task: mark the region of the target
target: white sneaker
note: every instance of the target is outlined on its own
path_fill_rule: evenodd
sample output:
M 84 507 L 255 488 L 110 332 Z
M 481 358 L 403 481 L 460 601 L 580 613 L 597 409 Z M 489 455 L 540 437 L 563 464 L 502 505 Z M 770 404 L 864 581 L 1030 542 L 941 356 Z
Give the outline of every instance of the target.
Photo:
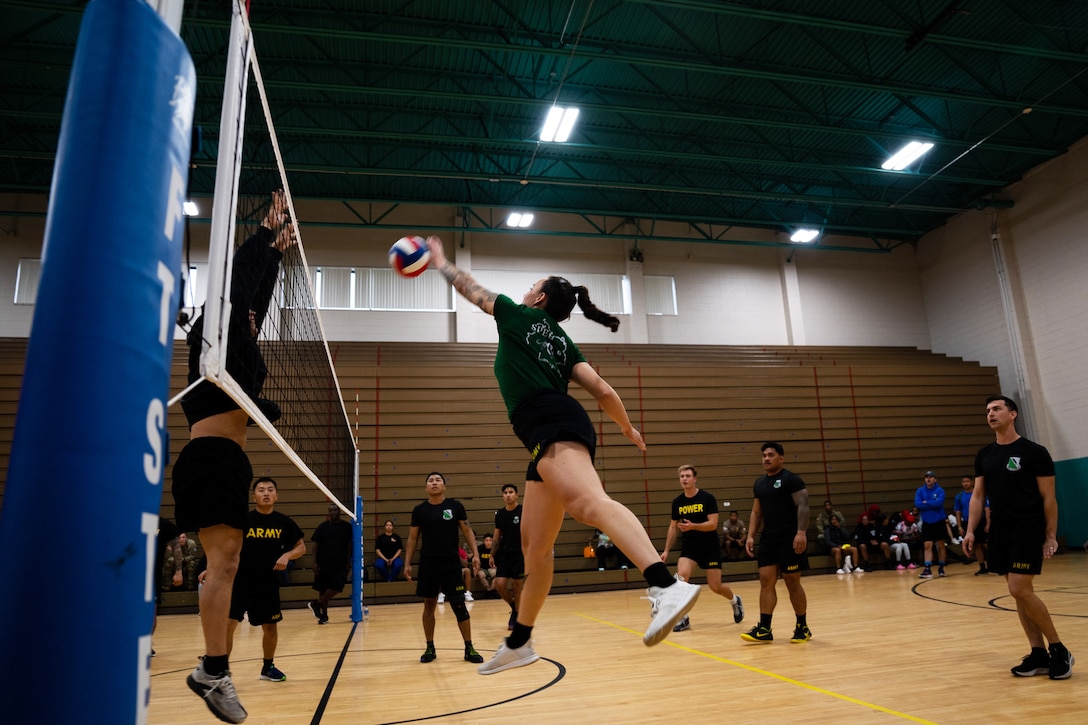
M 844 574 L 846 573 L 844 569 L 840 568 L 841 569 L 838 569 L 836 573 L 839 574 Z
M 494 674 L 505 670 L 529 665 L 541 658 L 533 650 L 531 641 L 519 648 L 513 649 L 509 648 L 504 640 L 493 657 L 487 662 L 478 666 L 478 672 L 483 675 Z
M 860 566 L 853 569 L 853 573 L 865 573 L 865 570 Z
M 471 592 L 467 591 L 464 594 L 464 601 L 467 602 L 474 602 L 474 598 Z
M 679 581 L 668 587 L 651 587 L 646 591 L 652 603 L 653 618 L 643 637 L 644 645 L 649 646 L 656 645 L 665 638 L 672 629 L 693 607 L 701 591 L 699 586 L 684 581 Z
M 438 596 L 437 603 L 441 604 L 446 602 L 445 601 L 445 596 L 444 592 L 440 592 Z
M 731 602 L 734 618 L 734 623 L 740 623 L 744 617 L 744 609 L 742 601 L 739 595 L 734 595 L 735 599 Z
M 202 661 L 187 678 L 187 684 L 192 691 L 202 697 L 209 710 L 220 720 L 231 723 L 242 723 L 249 715 L 239 701 L 229 671 L 218 677 L 212 677 L 205 672 Z

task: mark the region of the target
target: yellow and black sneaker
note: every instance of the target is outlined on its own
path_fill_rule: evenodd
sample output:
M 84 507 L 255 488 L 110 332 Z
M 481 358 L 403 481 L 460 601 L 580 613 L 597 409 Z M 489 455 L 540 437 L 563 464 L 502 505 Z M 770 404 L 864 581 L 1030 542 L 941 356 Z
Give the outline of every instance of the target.
M 434 661 L 436 658 L 436 651 L 434 645 L 429 642 L 424 653 L 421 655 L 420 660 L 421 663 L 428 663 Z
M 758 643 L 769 643 L 773 642 L 773 635 L 771 630 L 756 624 L 749 631 L 740 635 L 741 639 L 746 641 Z
M 790 640 L 791 643 L 803 643 L 808 641 L 812 638 L 812 634 L 807 625 L 799 625 L 795 627 L 793 635 Z
M 484 658 L 477 651 L 471 643 L 465 643 L 464 660 L 471 663 L 481 664 L 484 662 Z

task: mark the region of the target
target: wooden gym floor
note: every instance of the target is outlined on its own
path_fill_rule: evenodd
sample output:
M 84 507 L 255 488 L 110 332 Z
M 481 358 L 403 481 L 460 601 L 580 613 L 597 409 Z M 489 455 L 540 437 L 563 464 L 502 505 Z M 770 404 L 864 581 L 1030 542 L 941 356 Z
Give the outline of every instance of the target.
M 813 641 L 791 645 L 792 611 L 782 582 L 773 626 L 777 641 L 768 645 L 744 644 L 738 635 L 758 621 L 758 581 L 733 582 L 747 609 L 743 624 L 733 624 L 728 603 L 705 588 L 691 615 L 692 628 L 649 650 L 640 642 L 650 609 L 637 590 L 551 596 L 534 632 L 541 662 L 484 678 L 463 658 L 456 623 L 448 606 L 440 605 L 436 630 L 437 661 L 423 666 L 418 659 L 424 645 L 418 604 L 372 606 L 369 622 L 352 625 L 347 607 L 330 609 L 331 625 L 318 626 L 307 609 L 286 610 L 275 664 L 289 676 L 285 683 L 260 682 L 261 632 L 245 623 L 238 628 L 232 662 L 235 685 L 253 723 L 319 723 L 323 725 L 432 722 L 437 723 L 674 723 L 687 718 L 734 723 L 1082 723 L 1088 721 L 1088 573 L 1085 553 L 1071 552 L 1047 562 L 1036 584 L 1066 645 L 1082 660 L 1068 681 L 1051 681 L 1047 677 L 1015 678 L 1008 671 L 1028 649 L 1002 577 L 973 575 L 976 567 L 950 563 L 946 579 L 919 580 L 916 571 L 804 577 Z M 203 650 L 197 615 L 160 616 L 155 638 L 149 723 L 177 725 L 216 722 L 183 681 Z M 487 659 L 506 633 L 507 606 L 499 600 L 480 600 L 471 605 L 474 643 Z

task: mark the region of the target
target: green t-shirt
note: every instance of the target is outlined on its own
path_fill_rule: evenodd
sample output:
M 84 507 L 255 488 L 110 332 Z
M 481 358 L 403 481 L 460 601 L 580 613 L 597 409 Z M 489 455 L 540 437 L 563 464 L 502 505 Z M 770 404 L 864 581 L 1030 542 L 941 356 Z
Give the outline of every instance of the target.
M 498 295 L 494 305 L 494 315 L 499 335 L 499 343 L 494 365 L 494 371 L 509 415 L 513 415 L 516 406 L 531 394 L 542 389 L 551 389 L 566 393 L 574 365 L 586 360 L 574 343 L 558 324 L 544 310 L 515 303 L 506 295 Z

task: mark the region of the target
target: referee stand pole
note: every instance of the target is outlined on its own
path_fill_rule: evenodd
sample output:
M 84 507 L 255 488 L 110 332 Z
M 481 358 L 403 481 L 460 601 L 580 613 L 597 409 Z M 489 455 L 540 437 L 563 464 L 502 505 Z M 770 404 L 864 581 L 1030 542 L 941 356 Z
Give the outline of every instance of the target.
M 5 580 L 11 583 L 0 598 L 0 719 L 7 723 L 145 723 L 150 692 L 151 633 L 157 577 L 154 566 L 164 467 L 168 457 L 166 414 L 177 303 L 196 76 L 183 41 L 144 0 L 93 0 L 86 5 L 74 57 L 57 149 L 43 245 L 41 275 L 28 345 L 0 526 L 0 551 L 5 552 Z M 93 532 L 94 544 L 73 561 L 76 523 Z M 43 593 L 39 586 L 48 578 L 58 585 Z

